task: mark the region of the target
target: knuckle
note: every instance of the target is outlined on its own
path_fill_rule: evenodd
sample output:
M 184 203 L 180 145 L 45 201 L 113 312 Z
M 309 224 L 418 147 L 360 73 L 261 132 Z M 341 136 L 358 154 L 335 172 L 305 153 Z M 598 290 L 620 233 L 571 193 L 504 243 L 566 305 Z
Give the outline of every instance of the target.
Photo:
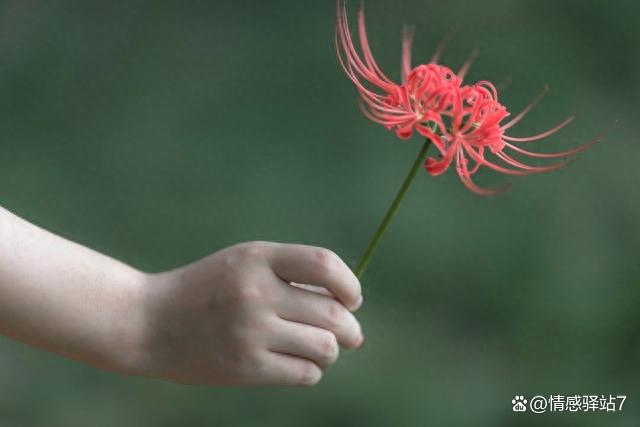
M 248 242 L 236 246 L 236 251 L 239 257 L 243 259 L 256 259 L 260 258 L 264 256 L 264 250 L 263 245 L 259 242 Z
M 333 333 L 328 333 L 321 339 L 320 346 L 320 353 L 323 360 L 332 363 L 338 358 L 339 352 L 339 348 L 337 340 Z
M 344 320 L 344 308 L 340 303 L 332 301 L 328 306 L 326 315 L 328 323 L 330 327 L 337 327 L 341 326 Z
M 250 302 L 257 301 L 263 298 L 265 292 L 258 286 L 253 284 L 249 284 L 240 287 L 238 291 L 239 296 L 241 301 Z
M 315 260 L 316 265 L 321 269 L 325 271 L 331 271 L 337 267 L 341 261 L 337 254 L 330 250 L 322 248 L 318 248 L 314 254 Z
M 252 265 L 264 259 L 264 245 L 259 242 L 250 242 L 235 245 L 223 251 L 218 255 L 227 273 L 242 277 L 246 276 L 247 265 Z
M 254 308 L 262 304 L 267 296 L 265 289 L 257 284 L 247 283 L 240 283 L 231 291 L 230 291 L 225 299 L 225 303 L 236 308 L 244 308 L 242 307 Z M 238 313 L 244 313 L 243 311 Z
M 300 377 L 300 384 L 304 386 L 313 386 L 319 383 L 322 377 L 322 372 L 318 366 L 313 363 L 309 362 L 304 364 L 301 370 Z

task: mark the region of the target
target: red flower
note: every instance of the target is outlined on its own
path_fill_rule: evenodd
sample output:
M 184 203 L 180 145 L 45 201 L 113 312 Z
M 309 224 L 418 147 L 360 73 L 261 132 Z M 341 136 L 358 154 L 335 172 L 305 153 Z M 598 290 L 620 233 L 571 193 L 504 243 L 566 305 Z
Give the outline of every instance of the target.
M 526 175 L 553 171 L 566 165 L 569 157 L 581 152 L 598 142 L 597 139 L 587 144 L 563 152 L 546 154 L 533 152 L 523 149 L 519 144 L 541 140 L 555 133 L 573 121 L 574 115 L 551 129 L 538 135 L 522 138 L 507 136 L 505 132 L 519 122 L 542 99 L 543 93 L 526 107 L 522 112 L 506 123 L 502 124 L 510 115 L 506 108 L 499 103 L 496 88 L 490 82 L 482 82 L 472 86 L 465 86 L 456 91 L 451 98 L 451 104 L 441 113 L 440 119 L 435 120 L 437 133 L 431 130 L 419 128 L 422 134 L 431 140 L 440 152 L 442 159 L 428 158 L 425 167 L 432 176 L 443 174 L 455 160 L 457 172 L 463 184 L 476 193 L 484 195 L 491 195 L 503 191 L 505 187 L 494 189 L 481 188 L 472 181 L 472 176 L 483 166 L 498 172 L 511 175 Z M 533 158 L 550 159 L 566 158 L 564 160 L 547 166 L 535 166 L 526 164 L 512 156 L 516 155 Z M 494 160 L 487 160 L 488 153 L 494 156 Z
M 437 64 L 447 41 L 442 43 L 429 63 L 412 68 L 411 55 L 413 31 L 405 31 L 403 39 L 402 68 L 402 84 L 395 83 L 383 73 L 373 57 L 368 40 L 363 6 L 358 15 L 358 31 L 361 55 L 351 36 L 344 0 L 337 0 L 337 16 L 336 47 L 341 66 L 355 85 L 361 97 L 362 110 L 367 117 L 390 130 L 394 130 L 400 139 L 409 139 L 415 131 L 430 140 L 440 152 L 441 159 L 428 158 L 425 167 L 432 176 L 443 174 L 455 160 L 458 175 L 465 186 L 477 194 L 489 195 L 501 192 L 505 188 L 489 189 L 479 187 L 471 178 L 483 166 L 498 172 L 511 175 L 524 175 L 551 171 L 565 166 L 569 157 L 585 150 L 599 141 L 596 140 L 568 151 L 550 154 L 536 153 L 523 149 L 520 144 L 540 140 L 552 135 L 570 123 L 575 117 L 570 117 L 551 129 L 538 135 L 521 138 L 509 136 L 504 133 L 522 120 L 542 99 L 543 93 L 512 119 L 503 123 L 510 115 L 506 107 L 500 104 L 495 86 L 485 81 L 472 85 L 463 85 L 463 80 L 476 55 L 471 57 L 457 74 L 447 67 Z M 547 159 L 566 158 L 551 165 L 539 166 L 525 164 L 513 156 Z M 489 154 L 496 158 L 492 160 L 486 159 Z
M 460 87 L 463 79 L 447 67 L 435 64 L 439 56 L 438 52 L 428 65 L 422 65 L 411 70 L 411 58 L 412 33 L 406 30 L 403 42 L 402 84 L 397 84 L 385 75 L 376 62 L 372 54 L 367 35 L 363 6 L 360 10 L 358 22 L 361 56 L 351 36 L 344 0 L 337 0 L 337 14 L 338 18 L 335 43 L 340 63 L 345 72 L 355 85 L 361 97 L 364 114 L 373 121 L 383 125 L 390 130 L 394 130 L 400 139 L 410 139 L 414 130 L 435 119 L 451 94 L 451 89 Z

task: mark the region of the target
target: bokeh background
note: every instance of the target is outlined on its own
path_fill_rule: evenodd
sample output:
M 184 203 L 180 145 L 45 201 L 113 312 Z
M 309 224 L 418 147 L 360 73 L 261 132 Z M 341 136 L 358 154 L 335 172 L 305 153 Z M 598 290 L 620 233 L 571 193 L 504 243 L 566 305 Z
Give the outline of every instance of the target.
M 619 120 L 605 140 L 565 171 L 517 180 L 514 191 L 502 197 L 480 198 L 463 188 L 453 172 L 435 179 L 421 172 L 364 279 L 365 304 L 360 314 L 368 343 L 362 351 L 346 353 L 317 388 L 241 390 L 194 388 L 107 374 L 6 340 L 0 339 L 0 426 L 8 426 L 344 426 L 636 426 L 640 417 L 640 198 L 639 187 L 640 12 L 636 1 L 487 0 L 483 1 L 367 0 L 371 44 L 382 66 L 398 77 L 400 30 L 404 23 L 417 24 L 416 56 L 429 59 L 439 39 L 456 24 L 461 30 L 442 60 L 456 69 L 474 47 L 482 52 L 468 79 L 509 82 L 501 99 L 516 112 L 548 83 L 552 90 L 545 102 L 513 132 L 523 136 L 548 128 L 575 110 L 579 115 L 574 125 L 541 145 L 560 150 L 587 141 Z M 353 87 L 338 68 L 333 47 L 334 1 L 59 1 L 13 0 L 0 2 L 0 204 L 32 222 L 147 271 L 159 271 L 187 263 L 236 242 L 263 239 L 330 247 L 354 265 L 419 149 L 422 141 L 398 142 L 394 135 L 360 116 Z M 510 400 L 519 395 L 628 394 L 622 414 L 515 415 Z M 485 184 L 501 180 L 488 173 L 479 178 Z

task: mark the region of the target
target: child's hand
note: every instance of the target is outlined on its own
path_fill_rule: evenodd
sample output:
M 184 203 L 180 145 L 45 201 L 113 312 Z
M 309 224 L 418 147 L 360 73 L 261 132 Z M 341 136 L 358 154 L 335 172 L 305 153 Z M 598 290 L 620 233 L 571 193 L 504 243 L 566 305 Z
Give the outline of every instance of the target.
M 314 385 L 320 380 L 323 371 L 337 360 L 340 345 L 356 349 L 365 341 L 359 324 L 349 310 L 355 310 L 363 303 L 359 281 L 339 257 L 326 249 L 296 245 L 256 242 L 233 246 L 185 268 L 150 277 L 147 284 L 146 298 L 146 358 L 139 373 L 183 383 L 213 385 Z M 329 292 L 320 292 L 291 284 L 295 282 L 320 286 Z
M 124 374 L 150 376 L 183 383 L 213 385 L 311 385 L 318 382 L 324 369 L 334 363 L 338 355 L 338 344 L 352 349 L 364 343 L 360 326 L 349 310 L 356 310 L 362 302 L 359 281 L 335 254 L 325 249 L 263 242 L 237 245 L 184 268 L 161 274 L 146 274 L 110 258 L 47 232 L 0 208 L 0 334 L 104 369 Z

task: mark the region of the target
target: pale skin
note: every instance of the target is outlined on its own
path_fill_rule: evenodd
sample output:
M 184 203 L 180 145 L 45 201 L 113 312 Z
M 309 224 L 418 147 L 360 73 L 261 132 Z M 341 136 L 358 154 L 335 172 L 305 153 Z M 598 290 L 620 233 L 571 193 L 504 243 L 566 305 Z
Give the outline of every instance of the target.
M 360 348 L 365 341 L 360 325 L 353 314 L 362 304 L 360 282 L 338 255 L 326 249 L 307 246 L 260 242 L 243 243 L 223 250 L 185 267 L 157 274 L 145 273 L 37 227 L 0 207 L 0 335 L 118 374 L 152 377 L 185 384 L 216 386 L 307 386 L 319 383 L 324 371 L 337 361 L 340 346 L 351 349 Z M 308 283 L 316 286 L 303 286 L 295 283 Z

